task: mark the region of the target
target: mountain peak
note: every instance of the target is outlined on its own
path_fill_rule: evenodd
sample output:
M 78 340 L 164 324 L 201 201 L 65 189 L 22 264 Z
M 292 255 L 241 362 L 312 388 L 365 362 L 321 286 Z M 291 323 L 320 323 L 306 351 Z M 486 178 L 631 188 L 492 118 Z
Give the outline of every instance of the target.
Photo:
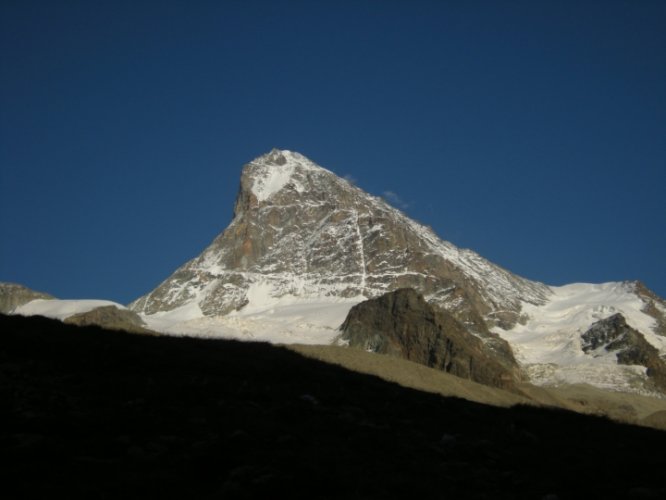
M 394 289 L 412 287 L 424 295 L 429 302 L 454 312 L 460 320 L 480 331 L 486 330 L 486 320 L 490 323 L 512 324 L 518 319 L 522 302 L 542 303 L 549 294 L 548 288 L 541 284 L 522 279 L 492 264 L 473 252 L 457 248 L 380 199 L 365 192 L 298 153 L 274 149 L 243 166 L 239 193 L 232 222 L 200 256 L 185 264 L 155 290 L 132 304 L 134 309 L 148 315 L 191 306 L 193 312 L 207 316 L 225 315 L 249 305 L 253 307 L 278 298 L 290 297 L 296 300 L 347 300 L 364 297 L 376 297 Z
M 260 156 L 251 162 L 251 164 L 263 164 L 278 165 L 278 166 L 286 164 L 288 160 L 287 158 L 295 155 L 290 150 L 281 150 L 277 148 L 274 148 L 270 151 Z
M 518 359 L 532 380 L 547 382 L 571 381 L 652 391 L 650 384 L 638 386 L 632 380 L 645 374 L 645 366 L 618 365 L 614 356 L 593 357 L 599 353 L 585 352 L 581 334 L 595 321 L 619 313 L 657 349 L 666 350 L 666 302 L 635 281 L 596 285 L 578 284 L 554 288 L 516 276 L 470 250 L 460 249 L 401 212 L 299 154 L 282 150 L 273 150 L 243 166 L 234 220 L 199 256 L 184 264 L 153 291 L 130 304 L 154 330 L 218 335 L 223 330 L 247 339 L 270 329 L 268 337 L 282 342 L 327 343 L 339 338 L 339 327 L 352 305 L 400 289 L 415 289 L 433 309 L 447 312 L 466 331 L 476 337 L 501 360 L 511 351 L 504 339 L 516 344 Z
M 309 185 L 308 173 L 325 173 L 334 175 L 299 153 L 286 150 L 273 149 L 268 153 L 260 156 L 244 166 L 241 181 L 241 189 L 246 189 L 255 199 L 259 203 L 269 200 L 277 193 L 289 186 L 299 193 L 306 191 Z

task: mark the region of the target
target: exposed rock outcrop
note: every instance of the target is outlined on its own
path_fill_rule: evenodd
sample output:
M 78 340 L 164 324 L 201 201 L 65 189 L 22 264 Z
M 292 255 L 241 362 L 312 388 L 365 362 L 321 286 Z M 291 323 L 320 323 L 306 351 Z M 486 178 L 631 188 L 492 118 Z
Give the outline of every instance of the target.
M 643 312 L 654 318 L 656 322 L 654 333 L 666 337 L 666 301 L 647 288 L 642 282 L 636 281 L 634 284 L 634 290 L 636 294 L 644 303 Z
M 496 346 L 487 345 L 483 339 L 471 335 L 462 324 L 446 311 L 437 310 L 427 303 L 422 296 L 414 290 L 408 288 L 394 291 L 377 298 L 360 303 L 352 308 L 341 328 L 342 332 L 340 339 L 350 346 L 406 359 L 484 384 L 505 388 L 510 388 L 521 379 L 520 371 L 509 346 L 500 339 L 496 339 Z M 500 344 L 502 353 L 498 355 Z
M 63 320 L 66 323 L 83 326 L 95 325 L 110 329 L 127 331 L 133 333 L 137 333 L 154 334 L 151 330 L 145 328 L 145 324 L 138 314 L 130 310 L 122 309 L 110 305 L 96 308 L 90 311 L 73 315 Z
M 47 300 L 54 299 L 54 297 L 48 294 L 32 290 L 22 285 L 11 283 L 0 283 L 0 313 L 7 314 L 11 312 L 18 307 L 36 299 L 43 299 Z
M 643 366 L 647 368 L 646 374 L 655 386 L 666 391 L 666 363 L 659 355 L 659 351 L 647 341 L 640 332 L 628 325 L 623 315 L 619 313 L 597 322 L 581 336 L 583 351 L 587 353 L 603 351 L 615 354 L 619 364 Z

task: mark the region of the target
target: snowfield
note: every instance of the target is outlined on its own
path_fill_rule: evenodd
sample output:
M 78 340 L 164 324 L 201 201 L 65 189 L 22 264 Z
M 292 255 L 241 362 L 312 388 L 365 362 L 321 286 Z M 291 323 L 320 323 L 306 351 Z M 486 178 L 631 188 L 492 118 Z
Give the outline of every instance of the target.
M 642 333 L 662 354 L 666 353 L 666 338 L 654 334 L 655 320 L 643 312 L 645 304 L 635 292 L 635 284 L 628 282 L 613 282 L 601 284 L 586 284 L 582 283 L 550 288 L 549 300 L 543 306 L 525 302 L 522 311 L 524 321 L 507 331 L 497 327 L 492 330 L 511 344 L 517 359 L 533 384 L 546 386 L 585 383 L 604 389 L 642 393 L 653 396 L 661 396 L 641 389 L 646 369 L 641 366 L 618 365 L 615 353 L 601 349 L 587 353 L 582 350 L 581 337 L 595 322 L 621 312 L 629 325 Z M 150 315 L 140 314 L 148 328 L 168 335 L 262 341 L 278 344 L 299 344 L 324 345 L 333 343 L 340 333 L 338 329 L 353 306 L 367 298 L 363 296 L 343 298 L 333 296 L 309 297 L 287 295 L 277 298 L 269 281 L 257 281 L 250 286 L 247 296 L 249 302 L 245 307 L 224 316 L 204 316 L 196 300 L 175 309 Z M 99 307 L 112 305 L 120 309 L 126 308 L 115 302 L 103 300 L 51 300 L 37 299 L 17 308 L 13 313 L 23 315 L 40 315 L 61 320 L 78 313 L 87 312 Z
M 586 383 L 607 389 L 632 390 L 637 379 L 645 375 L 645 367 L 618 365 L 615 354 L 601 350 L 585 354 L 582 349 L 581 336 L 594 323 L 620 312 L 625 318 L 628 325 L 641 332 L 650 343 L 662 352 L 666 352 L 666 339 L 654 333 L 655 320 L 642 311 L 646 304 L 634 293 L 635 284 L 630 282 L 611 282 L 602 284 L 577 283 L 558 287 L 550 287 L 552 295 L 545 305 L 523 304 L 523 314 L 528 318 L 524 324 L 517 323 L 510 331 L 494 327 L 494 332 L 509 341 L 519 362 L 525 369 L 532 383 L 539 385 L 555 385 L 575 383 Z
M 304 344 L 323 345 L 330 344 L 340 333 L 338 329 L 348 314 L 348 310 L 362 299 L 350 299 L 335 301 L 297 299 L 293 297 L 283 297 L 280 302 L 264 307 L 252 307 L 233 312 L 225 316 L 207 317 L 199 312 L 198 317 L 193 317 L 192 306 L 186 306 L 182 309 L 153 315 L 142 315 L 142 318 L 150 328 L 166 334 L 214 338 L 235 339 L 249 341 L 263 341 L 278 344 Z
M 269 342 L 279 344 L 330 344 L 340 333 L 338 329 L 352 306 L 366 299 L 362 296 L 344 299 L 332 297 L 306 298 L 289 295 L 276 298 L 272 286 L 263 280 L 250 285 L 247 296 L 249 303 L 241 309 L 224 316 L 204 316 L 196 302 L 192 302 L 175 310 L 149 315 L 140 315 L 149 328 L 166 334 Z
M 80 300 L 36 299 L 16 308 L 12 313 L 18 315 L 29 316 L 38 315 L 50 318 L 62 320 L 79 313 L 85 313 L 99 307 L 110 306 L 114 306 L 121 310 L 127 307 L 115 302 L 104 300 Z
M 306 299 L 289 295 L 278 298 L 270 296 L 272 289 L 264 283 L 257 283 L 250 290 L 251 302 L 244 308 L 224 316 L 204 316 L 197 303 L 193 302 L 176 309 L 151 315 L 139 314 L 149 329 L 168 335 L 270 342 L 276 344 L 301 344 L 322 345 L 331 344 L 340 333 L 338 329 L 345 319 L 351 307 L 364 300 L 362 296 L 342 299 L 330 297 Z M 115 302 L 104 300 L 51 300 L 37 299 L 15 309 L 12 314 L 27 316 L 38 315 L 62 321 L 73 315 L 91 311 L 96 308 L 111 305 L 123 310 L 127 307 Z
M 277 344 L 330 344 L 339 334 L 338 328 L 344 321 L 349 310 L 354 305 L 366 299 L 362 296 L 347 298 L 332 296 L 312 296 L 306 297 L 289 294 L 278 296 L 275 285 L 270 276 L 263 277 L 255 276 L 256 280 L 249 286 L 246 294 L 247 304 L 240 309 L 225 315 L 205 316 L 198 305 L 215 283 L 196 291 L 193 300 L 178 308 L 150 315 L 138 313 L 149 328 L 164 334 L 257 341 L 264 341 Z

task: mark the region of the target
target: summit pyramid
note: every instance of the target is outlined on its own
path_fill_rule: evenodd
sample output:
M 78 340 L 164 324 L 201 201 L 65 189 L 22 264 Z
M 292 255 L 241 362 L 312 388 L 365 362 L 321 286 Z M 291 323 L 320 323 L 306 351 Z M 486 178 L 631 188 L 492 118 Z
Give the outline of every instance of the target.
M 154 290 L 129 305 L 151 328 L 166 333 L 312 344 L 346 343 L 340 328 L 352 306 L 408 287 L 423 296 L 428 306 L 447 315 L 486 349 L 512 371 L 516 361 L 527 379 L 541 385 L 587 383 L 603 388 L 652 394 L 664 392 L 655 381 L 666 374 L 666 302 L 638 282 L 580 283 L 556 287 L 519 277 L 470 250 L 458 248 L 383 200 L 366 192 L 296 152 L 275 149 L 243 166 L 232 221 L 200 255 L 180 267 Z M 619 314 L 633 333 L 631 360 L 610 344 L 594 350 L 585 349 L 588 330 L 597 331 L 599 323 Z M 386 345 L 371 334 L 363 343 Z
M 519 277 L 491 263 L 473 251 L 461 249 L 439 238 L 428 228 L 414 221 L 382 199 L 371 195 L 294 151 L 273 150 L 243 166 L 233 219 L 227 228 L 197 257 L 183 265 L 153 291 L 137 300 L 131 306 L 135 311 L 149 315 L 181 308 L 199 309 L 204 316 L 220 316 L 262 301 L 287 296 L 303 298 L 372 298 L 399 288 L 413 288 L 423 294 L 429 303 L 446 310 L 478 331 L 496 324 L 511 326 L 519 319 L 523 303 L 543 304 L 550 294 L 548 286 Z

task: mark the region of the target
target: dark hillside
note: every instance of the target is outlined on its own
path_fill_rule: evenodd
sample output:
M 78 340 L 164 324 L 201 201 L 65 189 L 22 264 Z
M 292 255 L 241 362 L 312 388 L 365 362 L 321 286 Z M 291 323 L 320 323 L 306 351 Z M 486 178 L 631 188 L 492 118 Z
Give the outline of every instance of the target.
M 307 498 L 666 498 L 666 478 L 663 474 L 666 433 L 567 412 L 525 407 L 504 409 L 423 393 L 307 358 L 286 349 L 264 344 L 142 336 L 69 325 L 47 319 L 0 316 L 0 447 L 3 459 L 3 498 L 273 498 L 285 496 Z

